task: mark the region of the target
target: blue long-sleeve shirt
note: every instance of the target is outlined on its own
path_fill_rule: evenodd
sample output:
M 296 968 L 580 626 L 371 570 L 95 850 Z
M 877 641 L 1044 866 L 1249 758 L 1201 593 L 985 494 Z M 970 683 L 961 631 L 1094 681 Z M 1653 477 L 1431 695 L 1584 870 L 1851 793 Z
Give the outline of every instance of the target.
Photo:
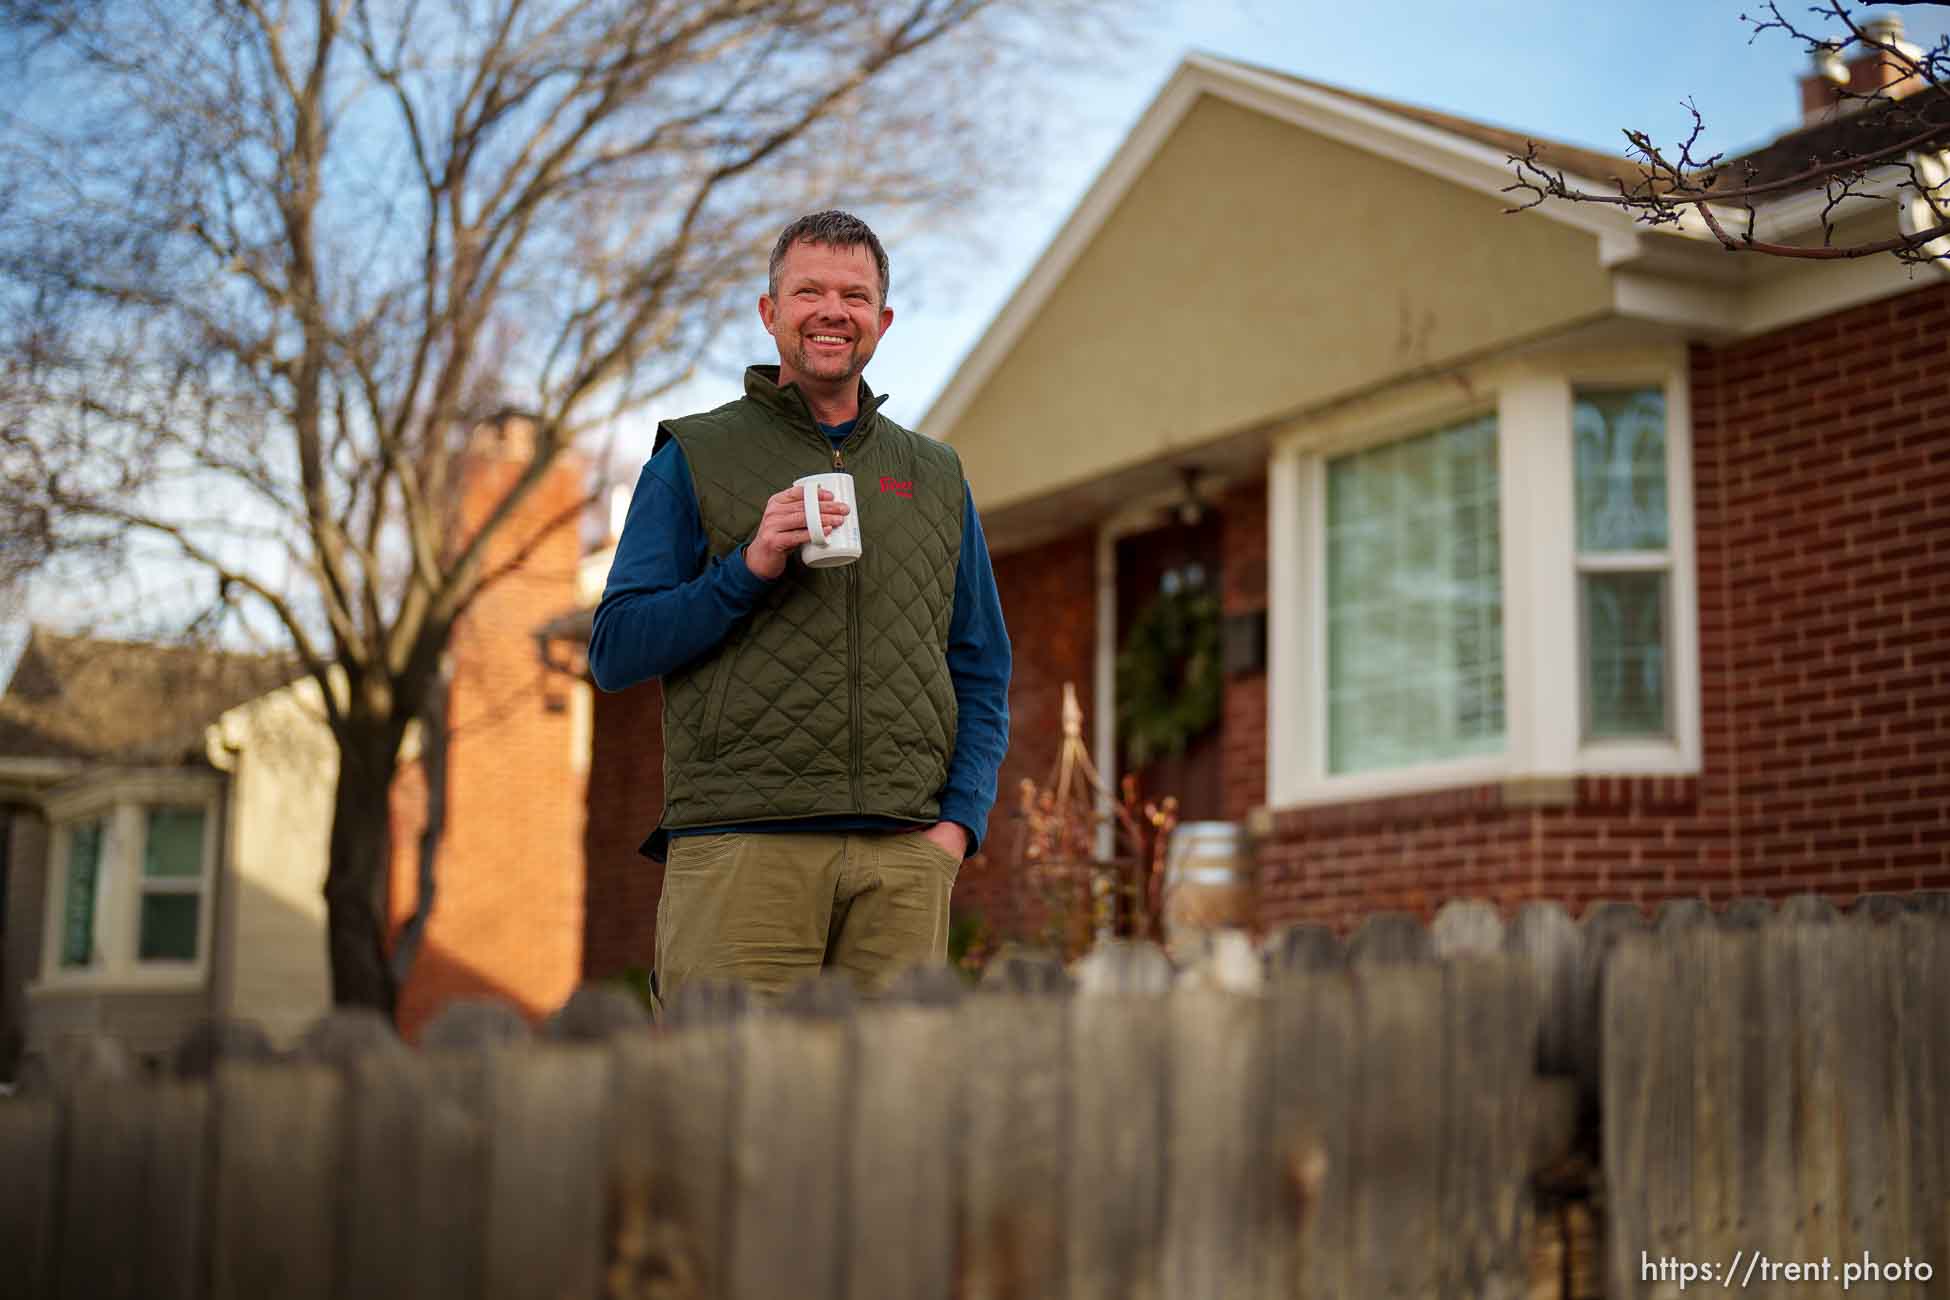
M 751 612 L 770 583 L 749 571 L 741 546 L 720 559 L 712 559 L 682 446 L 669 439 L 653 455 L 640 476 L 594 620 L 588 651 L 590 673 L 601 690 L 614 691 L 668 674 L 718 647 L 737 620 Z M 1011 653 L 983 531 L 969 490 L 965 484 L 962 536 L 945 658 L 958 705 L 955 744 L 939 799 L 942 819 L 961 825 L 968 834 L 970 855 L 978 850 L 996 794 L 997 774 L 1009 740 L 1007 693 L 1011 670 Z M 909 823 L 869 816 L 837 815 L 793 821 L 690 828 L 670 834 L 910 829 Z M 852 423 L 821 427 L 837 445 L 851 433 Z M 654 835 L 645 850 L 661 857 L 661 841 Z

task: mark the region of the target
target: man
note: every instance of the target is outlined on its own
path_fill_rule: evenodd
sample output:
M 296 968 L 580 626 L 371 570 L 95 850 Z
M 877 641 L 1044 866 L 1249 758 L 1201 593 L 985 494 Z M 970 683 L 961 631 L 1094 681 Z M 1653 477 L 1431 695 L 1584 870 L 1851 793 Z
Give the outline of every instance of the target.
M 598 687 L 611 692 L 654 677 L 664 685 L 665 815 L 643 850 L 668 861 L 657 923 L 655 989 L 661 1003 L 693 979 L 738 980 L 769 996 L 824 968 L 839 968 L 872 990 L 909 965 L 945 959 L 949 897 L 962 860 L 980 846 L 1007 741 L 1010 652 L 982 530 L 955 452 L 890 421 L 860 376 L 894 315 L 886 305 L 888 259 L 876 235 L 853 215 L 829 211 L 795 220 L 776 241 L 758 314 L 777 345 L 779 365 L 749 368 L 743 398 L 708 413 L 665 422 L 638 484 L 592 629 L 588 663 Z M 796 553 L 810 539 L 799 477 L 836 470 L 854 475 L 863 542 L 861 559 L 841 568 L 808 568 Z M 849 514 L 843 501 L 819 492 L 822 527 L 836 528 Z

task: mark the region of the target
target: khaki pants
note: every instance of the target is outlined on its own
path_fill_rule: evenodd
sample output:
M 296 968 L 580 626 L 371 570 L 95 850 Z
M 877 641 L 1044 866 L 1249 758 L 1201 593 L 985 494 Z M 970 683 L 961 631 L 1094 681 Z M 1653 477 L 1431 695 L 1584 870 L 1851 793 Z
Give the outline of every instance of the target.
M 685 983 L 696 980 L 741 981 L 763 997 L 774 997 L 825 968 L 845 970 L 865 991 L 876 992 L 907 966 L 945 961 L 950 897 L 961 861 L 917 831 L 905 833 L 741 833 L 672 837 L 656 925 L 656 983 L 660 1002 L 667 1003 Z

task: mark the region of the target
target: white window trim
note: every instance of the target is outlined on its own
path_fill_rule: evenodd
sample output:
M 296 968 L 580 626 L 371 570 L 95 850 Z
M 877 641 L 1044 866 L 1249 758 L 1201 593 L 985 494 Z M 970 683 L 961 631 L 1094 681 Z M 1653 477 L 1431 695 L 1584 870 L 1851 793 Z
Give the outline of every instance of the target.
M 171 991 L 200 989 L 208 980 L 213 939 L 216 877 L 223 779 L 215 774 L 131 769 L 118 769 L 89 775 L 51 792 L 44 802 L 49 849 L 40 978 L 31 991 Z M 204 819 L 196 959 L 189 963 L 138 960 L 143 847 L 148 807 L 158 805 L 202 807 Z M 75 825 L 99 817 L 108 823 L 98 881 L 95 926 L 100 945 L 101 962 L 85 969 L 61 965 L 71 832 Z
M 1700 769 L 1700 684 L 1690 395 L 1683 349 L 1592 353 L 1500 363 L 1412 386 L 1323 416 L 1276 439 L 1269 465 L 1269 648 L 1268 805 L 1275 807 L 1331 804 L 1515 780 L 1602 775 L 1688 775 Z M 1504 642 L 1506 749 L 1499 755 L 1461 758 L 1384 771 L 1334 775 L 1327 772 L 1324 528 L 1327 461 L 1334 456 L 1408 437 L 1493 405 L 1498 419 Z M 1583 739 L 1582 648 L 1579 641 L 1572 404 L 1575 387 L 1659 385 L 1666 395 L 1674 737 L 1659 741 L 1589 741 Z

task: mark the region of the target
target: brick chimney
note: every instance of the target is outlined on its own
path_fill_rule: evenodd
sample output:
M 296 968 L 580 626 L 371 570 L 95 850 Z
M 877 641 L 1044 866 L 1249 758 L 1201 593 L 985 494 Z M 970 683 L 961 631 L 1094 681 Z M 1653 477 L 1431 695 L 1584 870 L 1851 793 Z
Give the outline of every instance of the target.
M 1928 83 L 1902 62 L 1879 48 L 1861 48 L 1851 56 L 1848 48 L 1856 44 L 1852 38 L 1846 45 L 1825 46 L 1814 52 L 1811 71 L 1799 80 L 1803 126 L 1815 125 L 1837 114 L 1859 110 L 1868 100 L 1844 96 L 1869 96 L 1881 92 L 1885 98 L 1900 98 L 1926 87 Z M 1904 38 L 1904 25 L 1899 15 L 1882 15 L 1860 24 L 1869 39 L 1899 51 L 1912 62 L 1923 58 L 1924 50 Z
M 535 544 L 518 566 L 484 590 L 458 624 L 450 649 L 454 669 L 449 714 L 448 799 L 434 910 L 426 938 L 401 997 L 399 1021 L 409 1036 L 453 997 L 507 998 L 533 1017 L 554 1010 L 581 981 L 584 890 L 582 848 L 587 735 L 576 723 L 574 694 L 581 685 L 543 667 L 535 630 L 574 605 L 581 543 L 575 504 L 586 495 L 584 458 L 572 451 L 559 456 L 536 489 L 490 542 L 484 557 L 489 572 L 505 567 L 526 545 Z M 457 541 L 479 528 L 534 455 L 533 424 L 521 414 L 505 413 L 475 426 L 460 466 Z M 426 812 L 424 770 L 415 762 L 395 788 L 393 899 L 396 921 L 412 911 L 419 834 Z

